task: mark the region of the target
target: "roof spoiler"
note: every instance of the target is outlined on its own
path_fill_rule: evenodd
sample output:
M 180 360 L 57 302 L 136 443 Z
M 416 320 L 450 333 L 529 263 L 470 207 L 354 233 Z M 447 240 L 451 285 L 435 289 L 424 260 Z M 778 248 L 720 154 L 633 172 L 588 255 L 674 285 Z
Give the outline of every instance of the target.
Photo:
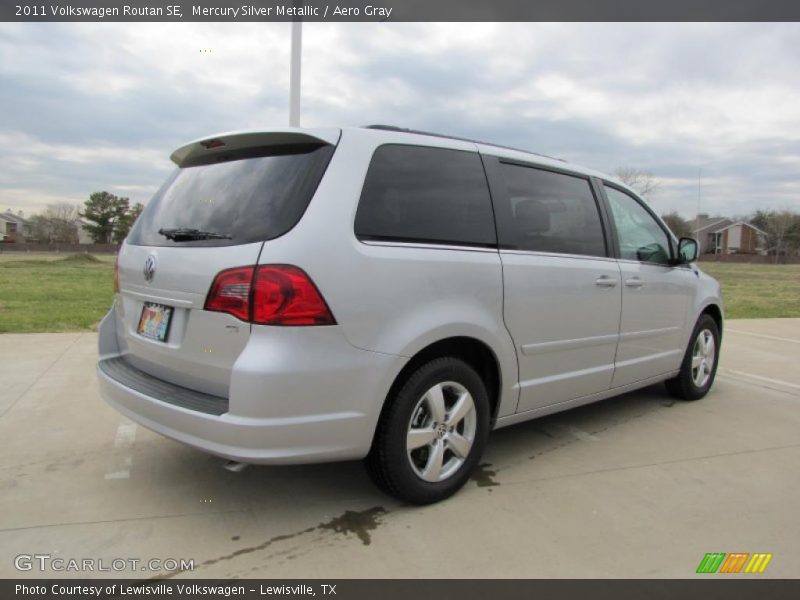
M 214 155 L 255 148 L 300 144 L 318 144 L 337 145 L 342 130 L 333 128 L 307 129 L 287 128 L 257 132 L 229 132 L 195 140 L 179 148 L 172 153 L 170 158 L 178 167 L 182 167 L 205 162 Z

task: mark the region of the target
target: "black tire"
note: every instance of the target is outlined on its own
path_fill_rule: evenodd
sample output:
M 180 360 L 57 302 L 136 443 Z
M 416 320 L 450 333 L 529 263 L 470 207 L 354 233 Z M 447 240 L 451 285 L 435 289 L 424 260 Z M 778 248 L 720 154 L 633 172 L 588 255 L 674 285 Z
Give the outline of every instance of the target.
M 720 353 L 720 332 L 716 322 L 709 314 L 702 314 L 698 320 L 693 331 L 681 365 L 680 373 L 675 377 L 665 382 L 668 391 L 674 396 L 679 399 L 690 401 L 698 400 L 706 395 L 714 382 Z M 715 351 L 712 365 L 706 381 L 699 385 L 695 382 L 692 363 L 696 345 L 701 332 L 709 332 L 713 338 Z
M 441 357 L 422 365 L 394 386 L 381 415 L 370 452 L 364 462 L 371 478 L 381 490 L 406 502 L 422 505 L 441 501 L 458 491 L 468 480 L 471 472 L 480 459 L 488 437 L 490 417 L 489 401 L 485 385 L 478 373 L 464 361 L 454 357 Z M 467 434 L 474 424 L 474 437 L 465 458 L 458 456 L 448 445 L 448 435 L 453 433 L 453 429 L 441 433 L 430 442 L 412 451 L 407 450 L 407 437 L 412 426 L 412 419 L 428 418 L 433 419 L 434 415 L 425 415 L 428 406 L 425 402 L 428 392 L 441 384 L 447 416 L 451 416 L 454 403 L 454 390 L 459 386 L 470 393 L 475 411 L 454 426 Z M 427 481 L 416 470 L 423 469 L 419 462 L 425 463 L 426 455 L 430 462 L 436 444 L 441 444 L 441 452 L 448 462 L 443 466 L 441 476 L 446 475 L 448 463 L 453 472 L 441 481 Z M 424 427 L 433 432 L 432 423 Z

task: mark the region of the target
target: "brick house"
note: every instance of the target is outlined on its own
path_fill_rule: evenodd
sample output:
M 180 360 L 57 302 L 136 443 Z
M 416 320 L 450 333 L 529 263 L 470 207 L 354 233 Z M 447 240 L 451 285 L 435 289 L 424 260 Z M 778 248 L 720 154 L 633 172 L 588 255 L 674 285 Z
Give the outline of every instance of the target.
M 766 254 L 766 242 L 767 234 L 750 223 L 740 221 L 715 230 L 714 234 L 716 237 L 715 251 L 719 254 Z
M 710 217 L 706 214 L 700 214 L 695 221 L 694 236 L 699 242 L 699 254 L 766 254 L 766 233 L 753 225 L 743 221 L 735 221 L 722 217 Z

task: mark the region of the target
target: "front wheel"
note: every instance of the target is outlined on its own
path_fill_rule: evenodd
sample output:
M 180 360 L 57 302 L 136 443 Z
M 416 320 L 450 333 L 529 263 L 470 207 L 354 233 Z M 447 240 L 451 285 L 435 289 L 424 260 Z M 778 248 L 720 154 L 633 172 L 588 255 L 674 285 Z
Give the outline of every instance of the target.
M 696 400 L 705 396 L 713 383 L 716 373 L 719 358 L 720 338 L 719 329 L 716 322 L 710 315 L 704 314 L 699 318 L 695 327 L 683 360 L 679 374 L 675 377 L 665 382 L 668 390 L 675 397 L 686 400 Z
M 474 369 L 462 360 L 452 357 L 443 357 L 428 362 L 409 375 L 390 397 L 379 422 L 372 448 L 365 462 L 370 476 L 382 490 L 400 499 L 416 504 L 427 504 L 439 501 L 453 494 L 466 483 L 473 468 L 480 458 L 488 435 L 489 421 L 489 401 L 484 383 Z

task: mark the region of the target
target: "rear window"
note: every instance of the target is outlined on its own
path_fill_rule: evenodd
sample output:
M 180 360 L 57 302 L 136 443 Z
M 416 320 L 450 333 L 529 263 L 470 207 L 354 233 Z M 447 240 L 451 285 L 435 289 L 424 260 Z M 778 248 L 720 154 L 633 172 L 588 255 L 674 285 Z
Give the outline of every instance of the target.
M 445 149 L 402 145 L 383 145 L 375 151 L 367 174 L 355 220 L 355 233 L 360 239 L 383 240 L 445 244 L 487 246 L 497 244 L 488 185 L 478 153 Z
M 246 151 L 246 156 L 233 154 L 221 157 L 220 162 L 177 169 L 153 197 L 128 236 L 128 244 L 150 246 L 229 246 L 269 240 L 283 235 L 295 226 L 305 211 L 334 151 L 334 146 L 302 144 Z M 211 239 L 180 241 L 169 240 L 157 231 L 183 228 L 227 236 L 231 239 Z

